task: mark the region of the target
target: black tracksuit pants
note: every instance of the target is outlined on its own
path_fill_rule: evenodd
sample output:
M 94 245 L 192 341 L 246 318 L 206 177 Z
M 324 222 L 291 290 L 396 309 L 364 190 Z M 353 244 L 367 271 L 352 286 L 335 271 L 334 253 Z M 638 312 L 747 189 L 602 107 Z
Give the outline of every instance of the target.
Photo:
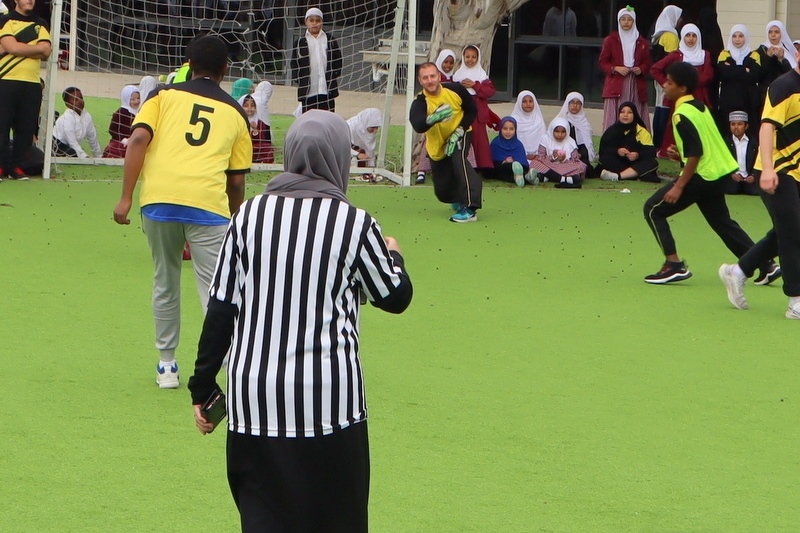
M 783 281 L 784 294 L 790 297 L 800 297 L 800 183 L 787 174 L 778 173 L 779 183 L 773 196 L 762 192 L 762 198 L 773 223 L 773 228 L 743 256 L 739 259 L 739 265 L 746 276 L 751 277 L 756 269 L 777 255 L 780 259 Z
M 464 206 L 474 209 L 482 208 L 482 179 L 467 161 L 467 155 L 471 142 L 472 132 L 466 132 L 460 145 L 451 156 L 438 161 L 431 160 L 431 166 L 435 195 L 442 203 L 459 203 Z
M 0 165 L 6 172 L 15 167 L 21 167 L 26 156 L 33 143 L 33 137 L 36 133 L 38 128 L 38 119 L 42 98 L 42 91 L 40 83 L 6 80 L 0 80 Z M 10 144 L 10 131 L 14 130 L 13 143 L 13 149 Z
M 731 218 L 725 199 L 724 180 L 707 181 L 695 174 L 687 183 L 679 199 L 674 205 L 664 201 L 664 195 L 674 186 L 671 182 L 657 191 L 644 203 L 644 216 L 655 236 L 665 256 L 676 253 L 676 245 L 667 219 L 696 203 L 709 225 L 733 254 L 738 258 L 743 256 L 753 245 L 753 241 L 743 229 Z

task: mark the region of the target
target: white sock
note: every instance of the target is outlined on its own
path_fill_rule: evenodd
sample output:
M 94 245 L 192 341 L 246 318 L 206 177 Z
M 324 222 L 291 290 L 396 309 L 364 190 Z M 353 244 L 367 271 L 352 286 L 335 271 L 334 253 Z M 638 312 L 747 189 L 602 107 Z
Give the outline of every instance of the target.
M 571 184 L 573 184 L 573 178 L 570 176 L 568 176 L 564 179 L 566 179 L 566 183 Z
M 170 361 L 162 361 L 164 360 L 159 361 L 159 368 L 170 368 L 177 365 L 175 359 L 174 359 Z
M 789 297 L 789 305 L 793 307 L 797 305 L 800 305 L 800 296 L 796 296 L 798 297 Z
M 737 277 L 746 277 L 746 276 L 740 267 L 738 263 L 737 263 L 733 265 L 732 269 L 731 269 L 733 274 Z
M 565 183 L 566 181 L 566 177 L 562 176 L 560 180 L 560 183 Z

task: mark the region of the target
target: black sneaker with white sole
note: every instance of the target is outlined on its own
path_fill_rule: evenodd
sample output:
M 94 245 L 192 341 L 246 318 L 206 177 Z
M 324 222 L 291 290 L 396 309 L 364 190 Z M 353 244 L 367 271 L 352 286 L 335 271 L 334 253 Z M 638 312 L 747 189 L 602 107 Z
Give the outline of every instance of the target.
M 649 275 L 644 278 L 645 282 L 653 284 L 664 284 L 682 281 L 689 278 L 693 275 L 688 269 L 686 265 L 683 261 L 677 262 L 666 261 L 659 272 Z
M 759 275 L 754 280 L 754 284 L 764 286 L 770 284 L 780 278 L 782 274 L 781 268 L 778 264 L 771 262 L 768 267 L 759 269 Z

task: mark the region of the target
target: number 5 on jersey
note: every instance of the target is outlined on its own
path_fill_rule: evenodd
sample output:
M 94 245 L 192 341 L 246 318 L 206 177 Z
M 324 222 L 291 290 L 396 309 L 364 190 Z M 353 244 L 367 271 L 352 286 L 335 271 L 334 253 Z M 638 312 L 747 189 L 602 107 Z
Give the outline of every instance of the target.
M 211 123 L 208 117 L 201 116 L 201 113 L 214 114 L 214 108 L 198 104 L 194 104 L 189 122 L 191 126 L 201 125 L 201 129 L 198 137 L 194 137 L 191 132 L 186 132 L 185 137 L 187 143 L 192 146 L 202 146 L 208 139 L 211 127 Z

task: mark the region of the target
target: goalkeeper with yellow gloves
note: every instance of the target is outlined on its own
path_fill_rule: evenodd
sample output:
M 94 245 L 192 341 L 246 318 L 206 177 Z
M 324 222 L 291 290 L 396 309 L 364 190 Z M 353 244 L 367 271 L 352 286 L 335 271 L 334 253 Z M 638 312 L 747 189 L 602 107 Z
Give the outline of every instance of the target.
M 470 146 L 471 126 L 477 115 L 477 107 L 472 97 L 464 87 L 455 83 L 441 83 L 438 67 L 432 61 L 421 64 L 418 70 L 418 80 L 423 89 L 417 96 L 411 106 L 409 119 L 414 130 L 426 135 L 427 149 L 431 164 L 435 195 L 440 201 L 451 204 L 456 211 L 449 219 L 454 222 L 463 223 L 477 221 L 477 210 L 482 206 L 482 179 L 467 161 L 467 152 Z

